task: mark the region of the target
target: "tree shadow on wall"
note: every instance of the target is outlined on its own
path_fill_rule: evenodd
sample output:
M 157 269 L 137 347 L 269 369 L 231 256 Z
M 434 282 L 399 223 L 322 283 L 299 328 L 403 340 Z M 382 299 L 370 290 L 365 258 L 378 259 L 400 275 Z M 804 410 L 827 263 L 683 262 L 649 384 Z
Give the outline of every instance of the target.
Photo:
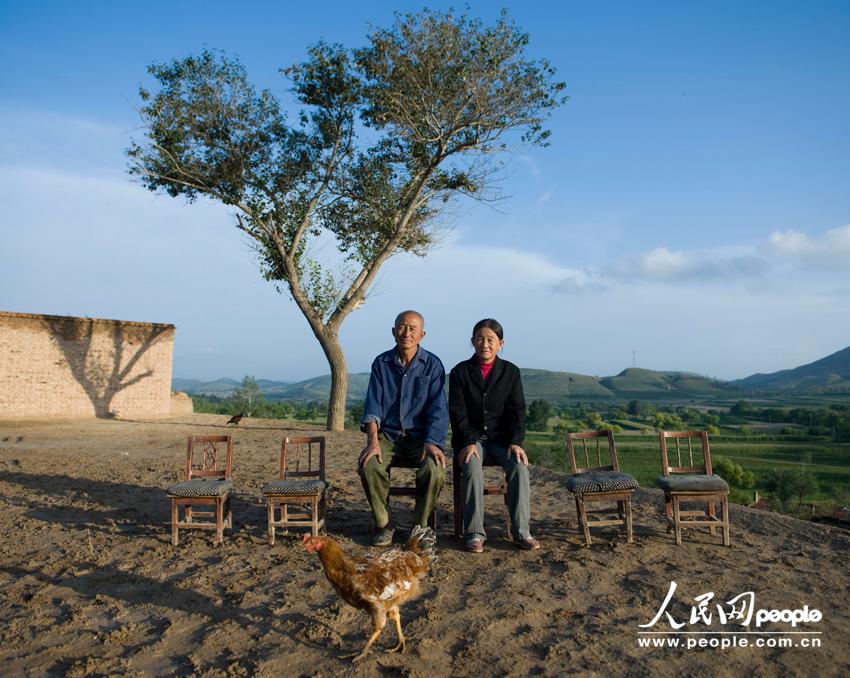
M 43 319 L 54 344 L 59 348 L 65 359 L 61 366 L 67 367 L 93 404 L 96 418 L 114 418 L 118 413 L 113 410 L 112 403 L 117 394 L 153 375 L 155 370 L 150 369 L 132 374 L 142 358 L 160 337 L 173 328 L 168 325 L 124 325 L 120 323 L 97 323 L 91 319 L 53 317 Z M 94 331 L 96 323 L 102 329 L 102 333 Z M 111 332 L 111 337 L 101 336 Z

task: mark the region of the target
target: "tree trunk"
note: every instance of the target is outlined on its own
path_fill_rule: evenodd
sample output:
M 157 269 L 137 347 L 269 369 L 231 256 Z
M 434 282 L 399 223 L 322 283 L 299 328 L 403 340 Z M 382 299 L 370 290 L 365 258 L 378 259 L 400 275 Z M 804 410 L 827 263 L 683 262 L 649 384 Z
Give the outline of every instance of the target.
M 331 387 L 328 408 L 326 430 L 331 431 L 344 431 L 346 402 L 348 382 L 347 364 L 344 353 L 336 332 L 326 330 L 319 339 L 320 343 L 329 363 L 331 374 Z

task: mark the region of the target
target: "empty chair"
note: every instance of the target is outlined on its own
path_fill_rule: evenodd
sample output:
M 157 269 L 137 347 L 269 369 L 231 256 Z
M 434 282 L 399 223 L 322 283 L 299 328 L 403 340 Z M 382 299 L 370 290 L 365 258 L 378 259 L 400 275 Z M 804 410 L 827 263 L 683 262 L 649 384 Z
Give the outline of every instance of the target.
M 603 515 L 607 517 L 596 519 L 592 522 L 593 527 L 600 526 L 622 525 L 625 531 L 628 543 L 633 543 L 632 512 L 632 496 L 639 482 L 631 475 L 620 471 L 612 430 L 601 430 L 568 433 L 566 440 L 571 471 L 573 475 L 567 480 L 567 487 L 574 496 L 580 529 L 583 531 L 587 547 L 591 545 L 590 525 L 588 515 Z M 585 504 L 616 501 L 617 518 L 610 518 L 611 509 L 588 510 Z M 607 464 L 603 462 L 601 438 L 607 438 Z M 580 441 L 583 454 L 577 461 L 575 443 Z M 587 444 L 589 440 L 595 443 L 590 452 Z
M 327 484 L 325 476 L 325 436 L 317 437 L 288 437 L 283 440 L 280 453 L 278 479 L 264 486 L 263 491 L 267 505 L 268 527 L 268 543 L 275 544 L 275 528 L 309 527 L 313 536 L 317 536 L 320 529 L 326 524 L 326 498 Z M 295 507 L 294 513 L 291 507 Z
M 179 529 L 214 529 L 216 533 L 216 542 L 220 545 L 223 541 L 223 529 L 225 525 L 232 528 L 232 515 L 230 505 L 230 492 L 232 488 L 232 438 L 230 434 L 210 436 L 206 435 L 190 436 L 188 440 L 185 480 L 168 488 L 167 493 L 171 500 L 172 526 L 172 544 L 177 546 Z M 194 512 L 193 508 L 210 506 L 212 511 Z M 181 505 L 184 510 L 184 518 L 182 522 L 178 519 Z M 199 521 L 198 518 L 215 518 L 212 522 L 208 520 Z
M 723 527 L 723 545 L 730 546 L 728 500 L 729 488 L 727 482 L 712 472 L 708 435 L 706 431 L 691 431 L 683 432 L 659 431 L 659 439 L 662 461 L 662 476 L 658 478 L 657 484 L 664 492 L 668 534 L 673 528 L 676 545 L 682 544 L 682 527 L 709 527 L 710 534 L 715 535 L 714 528 L 718 526 Z M 682 510 L 681 502 L 706 502 L 706 510 Z M 671 465 L 667 439 L 675 440 L 675 465 Z M 692 442 L 693 438 L 701 441 L 702 450 L 695 463 Z M 687 464 L 683 464 L 681 440 L 687 440 Z M 722 517 L 719 521 L 715 513 L 715 501 L 721 504 Z

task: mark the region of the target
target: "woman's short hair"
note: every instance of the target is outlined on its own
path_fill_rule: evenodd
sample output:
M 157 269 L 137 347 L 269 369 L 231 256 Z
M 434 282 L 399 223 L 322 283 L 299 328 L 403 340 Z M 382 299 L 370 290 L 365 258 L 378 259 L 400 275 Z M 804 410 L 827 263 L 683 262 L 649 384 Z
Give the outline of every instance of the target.
M 503 329 L 501 325 L 497 320 L 490 318 L 486 318 L 477 322 L 473 329 L 472 336 L 473 338 L 480 329 L 485 328 L 492 330 L 501 342 L 503 339 Z

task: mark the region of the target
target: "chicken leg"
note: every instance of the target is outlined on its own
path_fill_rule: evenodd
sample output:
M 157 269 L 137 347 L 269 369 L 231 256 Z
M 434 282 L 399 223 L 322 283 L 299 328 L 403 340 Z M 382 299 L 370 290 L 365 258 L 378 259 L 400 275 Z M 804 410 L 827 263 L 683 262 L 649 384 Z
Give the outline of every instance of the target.
M 398 638 L 398 644 L 393 648 L 386 650 L 388 653 L 397 652 L 404 652 L 405 646 L 405 640 L 402 631 L 400 619 L 400 612 L 398 606 L 387 609 L 387 615 L 395 621 Z
M 366 656 L 371 646 L 383 629 L 386 623 L 386 615 L 383 610 L 379 608 L 370 610 L 372 618 L 373 626 L 372 634 L 363 648 L 359 653 L 355 653 L 343 656 L 342 658 L 351 658 L 353 663 L 358 661 Z

